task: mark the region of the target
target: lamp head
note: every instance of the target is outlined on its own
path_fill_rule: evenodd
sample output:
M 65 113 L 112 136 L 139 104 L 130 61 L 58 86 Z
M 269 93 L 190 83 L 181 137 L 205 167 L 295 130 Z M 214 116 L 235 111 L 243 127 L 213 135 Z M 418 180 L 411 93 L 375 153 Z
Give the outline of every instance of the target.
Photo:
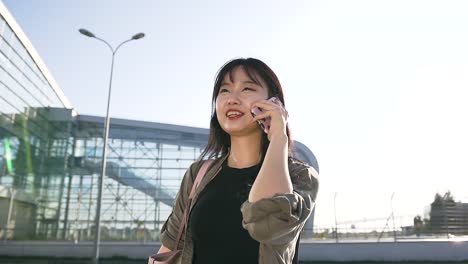
M 79 32 L 84 35 L 89 37 L 94 38 L 95 36 L 93 33 L 85 29 L 79 29 Z
M 137 33 L 139 34 L 135 34 L 132 38 L 133 40 L 137 40 L 142 38 L 146 35 L 143 33 Z

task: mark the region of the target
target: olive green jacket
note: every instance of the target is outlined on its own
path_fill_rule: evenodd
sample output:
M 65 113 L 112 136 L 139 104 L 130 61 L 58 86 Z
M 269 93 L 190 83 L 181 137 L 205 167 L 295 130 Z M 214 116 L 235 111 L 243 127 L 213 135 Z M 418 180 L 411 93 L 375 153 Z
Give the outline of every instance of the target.
M 243 216 L 242 226 L 248 231 L 252 238 L 259 242 L 259 264 L 291 264 L 295 253 L 295 246 L 300 233 L 313 209 L 318 189 L 318 174 L 315 169 L 297 160 L 289 159 L 288 165 L 293 188 L 293 194 L 276 194 L 270 198 L 265 198 L 252 203 L 247 200 L 242 205 L 240 209 Z M 161 230 L 160 238 L 163 245 L 169 249 L 174 250 L 177 233 L 183 217 L 184 211 L 188 203 L 188 198 L 194 181 L 203 161 L 196 161 L 188 169 L 184 176 L 171 213 Z M 192 203 L 192 207 L 196 202 L 199 194 L 204 188 L 219 172 L 224 161 L 228 157 L 226 156 L 216 159 L 207 171 L 196 191 Z M 191 236 L 190 224 L 186 224 L 186 230 L 179 244 L 179 249 L 183 249 L 181 264 L 191 264 L 193 255 L 193 242 Z

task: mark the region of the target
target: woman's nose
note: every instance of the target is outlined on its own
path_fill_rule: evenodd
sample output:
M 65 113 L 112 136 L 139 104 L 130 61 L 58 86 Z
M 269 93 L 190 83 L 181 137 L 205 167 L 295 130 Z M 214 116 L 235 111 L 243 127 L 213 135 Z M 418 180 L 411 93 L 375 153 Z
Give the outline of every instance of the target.
M 235 95 L 230 95 L 227 101 L 228 106 L 229 105 L 236 104 L 240 104 L 239 98 Z

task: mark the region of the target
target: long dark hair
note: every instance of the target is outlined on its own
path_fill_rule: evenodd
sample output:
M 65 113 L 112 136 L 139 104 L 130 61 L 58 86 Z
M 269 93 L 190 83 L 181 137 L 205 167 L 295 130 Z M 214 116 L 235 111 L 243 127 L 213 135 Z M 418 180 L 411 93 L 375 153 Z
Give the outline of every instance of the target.
M 212 97 L 212 111 L 210 125 L 210 130 L 208 144 L 200 155 L 199 160 L 221 157 L 229 153 L 230 145 L 231 143 L 229 134 L 222 129 L 218 121 L 216 111 L 216 100 L 221 86 L 226 75 L 233 81 L 233 73 L 238 67 L 242 67 L 251 80 L 260 86 L 259 77 L 267 84 L 268 97 L 277 96 L 286 108 L 283 91 L 280 83 L 275 73 L 263 62 L 257 59 L 251 58 L 238 58 L 230 61 L 223 65 L 217 74 L 215 81 Z M 262 133 L 261 141 L 262 163 L 269 145 L 269 141 L 266 133 Z M 288 156 L 293 157 L 293 148 L 291 136 L 291 132 L 287 124 L 286 130 L 288 138 Z

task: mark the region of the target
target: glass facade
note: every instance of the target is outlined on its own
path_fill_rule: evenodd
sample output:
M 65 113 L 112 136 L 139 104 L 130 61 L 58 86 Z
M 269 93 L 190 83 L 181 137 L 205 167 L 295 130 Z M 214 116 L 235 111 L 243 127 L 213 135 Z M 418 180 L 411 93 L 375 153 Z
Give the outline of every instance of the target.
M 97 200 L 97 188 L 102 165 L 103 136 L 104 118 L 100 117 L 76 115 L 63 97 L 59 96 L 59 88 L 52 85 L 44 68 L 21 40 L 0 12 L 0 239 L 23 240 L 64 240 L 85 241 L 94 239 L 94 223 Z M 101 211 L 102 240 L 158 241 L 159 231 L 170 212 L 184 173 L 193 161 L 197 159 L 208 139 L 208 130 L 196 128 L 118 119 L 112 119 L 108 144 L 108 156 Z M 305 156 L 311 156 L 306 148 L 302 146 Z
M 21 239 L 30 238 L 51 226 L 50 220 L 57 211 L 57 206 L 60 196 L 59 188 L 63 173 L 65 169 L 63 159 L 66 155 L 67 147 L 64 143 L 69 141 L 71 128 L 70 123 L 65 120 L 54 120 L 50 113 L 51 107 L 59 107 L 63 109 L 64 105 L 56 94 L 26 49 L 2 15 L 0 21 L 0 191 L 0 231 L 1 237 Z M 70 109 L 65 111 L 71 113 Z

